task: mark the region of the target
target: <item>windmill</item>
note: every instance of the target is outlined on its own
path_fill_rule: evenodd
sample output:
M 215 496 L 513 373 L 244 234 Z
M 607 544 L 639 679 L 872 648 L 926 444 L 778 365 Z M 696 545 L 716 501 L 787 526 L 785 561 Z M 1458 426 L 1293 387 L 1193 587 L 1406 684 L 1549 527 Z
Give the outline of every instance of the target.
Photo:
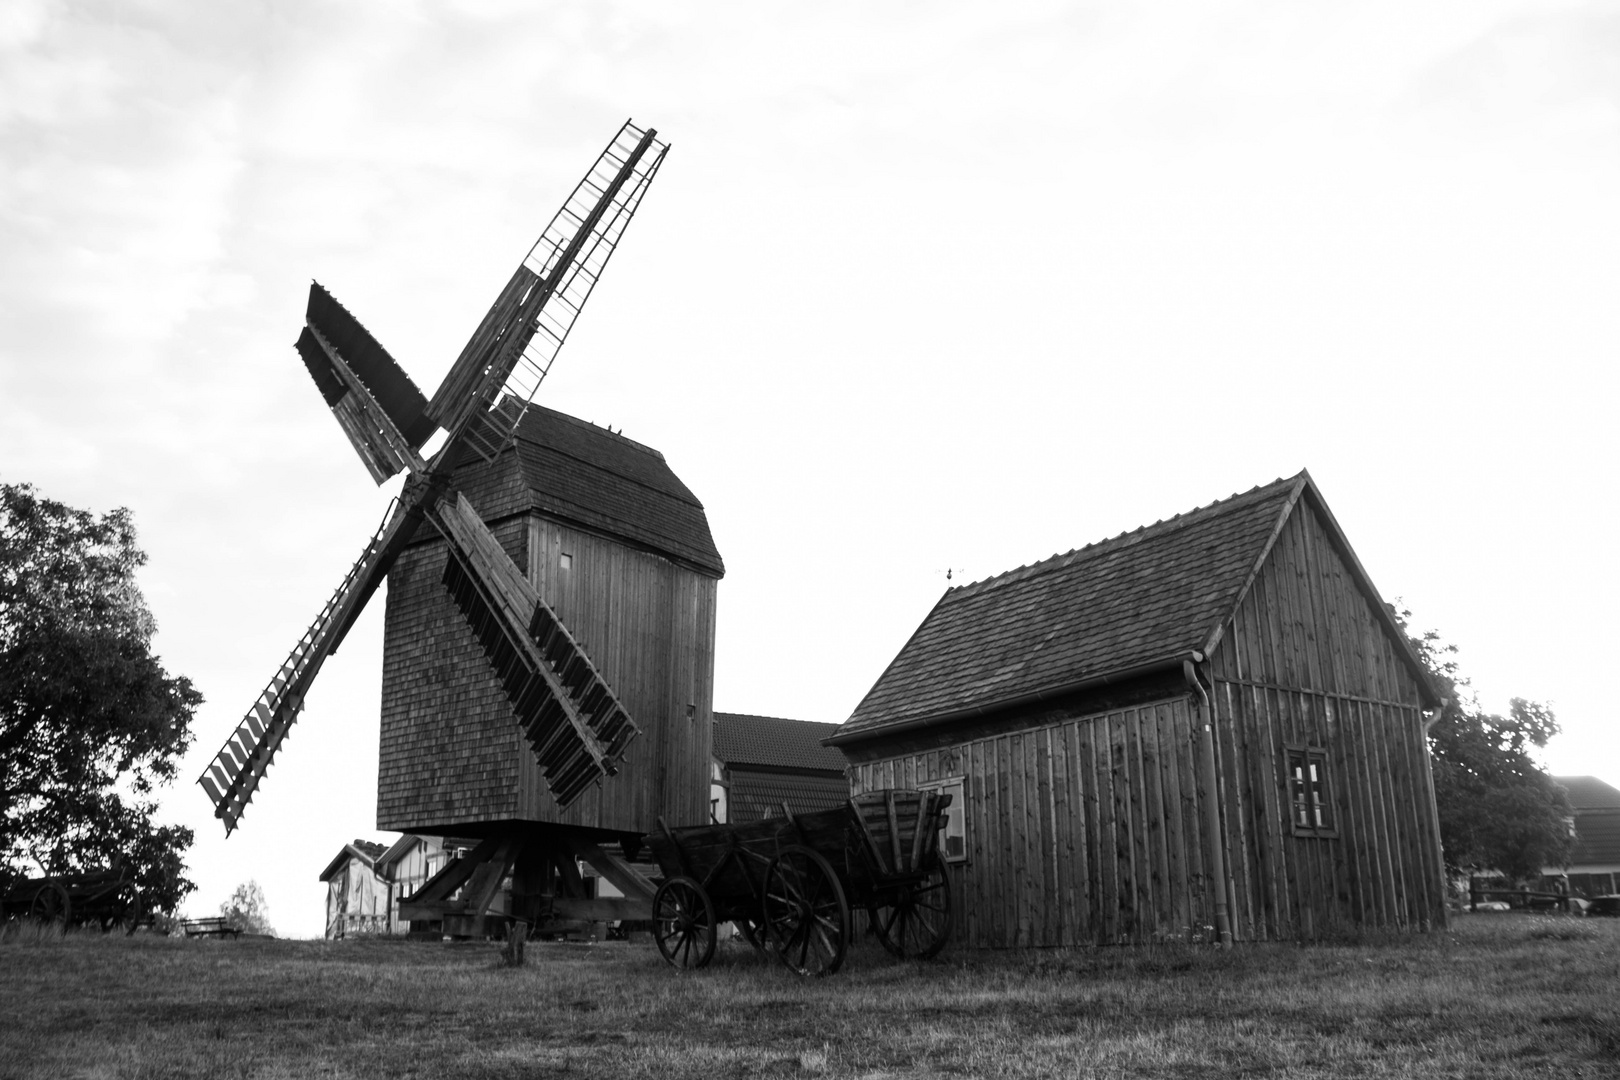
M 423 543 L 424 524 L 448 548 L 441 584 L 479 645 L 557 809 L 565 809 L 618 768 L 641 729 L 565 622 L 503 548 L 457 483 L 457 476 L 510 450 L 540 385 L 668 151 L 655 132 L 626 122 L 555 215 L 485 315 L 431 399 L 426 398 L 378 341 L 317 282 L 312 285 L 297 351 L 367 470 L 379 485 L 405 471 L 403 489 L 337 589 L 198 781 L 230 834 L 237 826 L 305 702 L 313 680 L 407 547 Z M 512 831 L 487 838 L 458 871 L 425 892 L 444 900 L 483 868 L 475 893 L 511 870 L 526 840 Z M 646 881 L 605 855 L 608 876 L 634 897 L 647 890 Z M 589 855 L 592 845 L 579 837 L 554 839 L 540 861 L 561 862 L 560 850 Z M 438 450 L 425 459 L 424 448 L 440 430 L 446 435 Z

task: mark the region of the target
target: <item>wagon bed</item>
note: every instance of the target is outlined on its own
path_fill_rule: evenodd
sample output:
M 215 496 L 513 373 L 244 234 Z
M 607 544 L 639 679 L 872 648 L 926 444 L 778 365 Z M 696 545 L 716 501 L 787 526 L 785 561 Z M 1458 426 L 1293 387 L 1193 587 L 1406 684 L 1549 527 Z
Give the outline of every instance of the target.
M 65 926 L 90 924 L 106 929 L 122 924 L 130 934 L 140 923 L 151 919 L 142 909 L 138 891 L 122 867 L 115 865 L 108 868 L 16 880 L 0 896 L 0 911 L 10 918 L 30 918 L 46 923 L 59 923 Z
M 662 955 L 677 967 L 702 968 L 712 957 L 720 923 L 733 921 L 749 941 L 804 974 L 830 974 L 842 964 L 852 927 L 851 906 L 867 910 L 882 944 L 900 958 L 935 956 L 949 938 L 951 919 L 948 880 L 938 849 L 938 831 L 952 796 L 938 792 L 889 789 L 855 796 L 839 807 L 796 816 L 785 804 L 781 816 L 745 823 L 659 829 L 646 840 L 665 877 L 652 902 L 655 934 Z

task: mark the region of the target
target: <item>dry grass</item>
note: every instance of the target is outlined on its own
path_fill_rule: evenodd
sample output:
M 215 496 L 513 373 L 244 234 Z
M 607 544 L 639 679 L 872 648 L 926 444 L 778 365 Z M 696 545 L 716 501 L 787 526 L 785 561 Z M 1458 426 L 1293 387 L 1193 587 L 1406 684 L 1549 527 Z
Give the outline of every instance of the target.
M 523 970 L 499 968 L 494 944 L 441 945 L 379 940 L 334 943 L 23 935 L 0 947 L 0 1077 L 501 1077 L 986 1076 L 990 1077 L 1252 1075 L 1299 1076 L 1620 1076 L 1620 920 L 1465 915 L 1450 934 L 1310 946 L 1180 947 L 1004 954 L 947 954 L 932 964 L 898 964 L 869 946 L 854 951 L 843 974 L 810 983 L 728 946 L 707 971 L 684 975 L 666 967 L 650 945 L 533 945 Z

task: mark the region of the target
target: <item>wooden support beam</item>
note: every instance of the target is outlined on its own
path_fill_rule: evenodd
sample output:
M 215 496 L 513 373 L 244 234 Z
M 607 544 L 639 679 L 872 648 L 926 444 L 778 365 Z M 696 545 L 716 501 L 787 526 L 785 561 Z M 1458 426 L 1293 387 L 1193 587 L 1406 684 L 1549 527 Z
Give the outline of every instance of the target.
M 625 898 L 640 898 L 650 902 L 657 889 L 653 882 L 625 860 L 594 843 L 580 837 L 565 834 L 563 841 L 572 855 L 589 865 L 624 894 Z
M 647 920 L 653 918 L 651 898 L 600 898 L 594 899 L 559 897 L 550 902 L 551 912 L 554 917 L 595 922 L 604 922 L 618 920 Z

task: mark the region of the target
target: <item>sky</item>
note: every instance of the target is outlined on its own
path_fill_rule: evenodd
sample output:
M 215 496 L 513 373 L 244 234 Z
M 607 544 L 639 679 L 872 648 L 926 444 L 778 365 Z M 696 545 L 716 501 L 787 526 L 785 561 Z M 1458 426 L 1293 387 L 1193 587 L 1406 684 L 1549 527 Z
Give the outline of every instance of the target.
M 375 602 L 331 661 L 239 831 L 228 841 L 192 777 L 200 773 L 356 557 L 398 483 L 376 490 L 293 352 L 310 278 L 327 286 L 430 392 L 551 214 L 626 116 L 656 128 L 673 148 L 538 399 L 657 448 L 703 503 L 728 572 L 719 589 L 716 709 L 841 722 L 944 591 L 1309 468 L 1379 590 L 1454 645 L 1484 705 L 1502 712 L 1513 695 L 1551 702 L 1564 728 L 1542 757 L 1553 773 L 1620 778 L 1610 682 L 1619 645 L 1615 553 L 1620 250 L 1620 10 L 1607 3 L 771 3 L 195 3 L 8 0 L 0 6 L 0 478 L 97 512 L 129 506 L 150 559 L 139 579 L 159 627 L 155 650 L 205 695 L 181 782 L 162 796 L 163 817 L 195 828 L 188 912 L 208 914 L 242 881 L 257 879 L 283 935 L 322 932 L 325 865 L 349 839 L 388 839 L 374 827 L 383 604 Z

